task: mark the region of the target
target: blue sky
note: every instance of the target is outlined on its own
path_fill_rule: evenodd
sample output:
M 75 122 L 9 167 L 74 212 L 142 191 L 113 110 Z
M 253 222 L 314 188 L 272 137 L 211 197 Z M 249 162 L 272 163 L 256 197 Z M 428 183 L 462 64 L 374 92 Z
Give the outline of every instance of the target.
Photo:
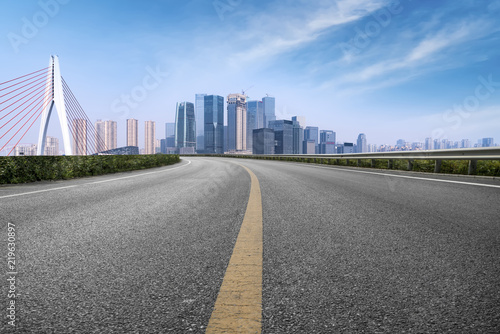
M 157 138 L 164 137 L 164 122 L 174 122 L 176 101 L 193 101 L 196 93 L 226 95 L 246 89 L 250 99 L 260 99 L 268 94 L 276 98 L 277 117 L 287 119 L 295 115 L 305 116 L 308 125 L 336 131 L 338 141 L 354 142 L 359 133 L 365 133 L 370 144 L 395 144 L 396 140 L 422 141 L 427 137 L 455 140 L 491 137 L 500 143 L 500 1 L 460 1 L 308 0 L 252 1 L 248 0 L 140 1 L 49 0 L 33 1 L 0 0 L 0 46 L 0 82 L 46 67 L 51 54 L 59 54 L 62 74 L 92 121 L 112 119 L 118 121 L 118 146 L 125 145 L 125 119 L 139 118 L 141 131 L 146 120 L 157 121 Z M 37 127 L 23 139 L 23 143 L 37 142 Z M 123 97 L 142 90 L 144 94 L 126 104 Z M 59 136 L 55 118 L 48 134 Z M 36 32 L 26 32 L 26 22 L 38 26 Z M 15 36 L 24 38 L 22 44 Z

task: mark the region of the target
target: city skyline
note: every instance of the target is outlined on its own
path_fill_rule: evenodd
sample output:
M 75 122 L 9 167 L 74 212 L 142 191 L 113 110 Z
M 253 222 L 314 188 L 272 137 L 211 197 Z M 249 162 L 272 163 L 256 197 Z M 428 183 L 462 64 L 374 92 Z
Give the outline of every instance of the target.
M 273 135 L 276 135 L 276 154 L 325 154 L 348 153 L 379 152 L 399 150 L 421 150 L 487 147 L 498 146 L 494 138 L 488 137 L 480 138 L 475 142 L 467 138 L 456 141 L 426 137 L 425 141 L 411 142 L 399 138 L 395 144 L 378 144 L 368 143 L 365 133 L 359 133 L 357 140 L 337 141 L 337 131 L 328 130 L 315 126 L 306 125 L 306 119 L 302 116 L 294 116 L 287 120 L 278 119 L 268 122 L 267 129 L 273 130 Z M 227 140 L 222 132 L 223 118 L 229 119 L 229 115 L 235 111 L 230 108 L 224 108 L 224 97 L 215 95 L 195 94 L 202 97 L 205 105 L 198 111 L 209 114 L 203 116 L 207 121 L 202 126 L 202 131 L 195 121 L 199 118 L 195 112 L 196 108 L 194 104 L 188 101 L 177 103 L 176 111 L 178 126 L 174 123 L 165 123 L 165 135 L 161 138 L 161 132 L 156 133 L 156 121 L 144 121 L 145 129 L 145 147 L 139 146 L 138 135 L 138 119 L 127 119 L 125 134 L 128 146 L 136 146 L 142 153 L 150 152 L 175 153 L 180 147 L 175 142 L 175 130 L 179 125 L 184 131 L 191 127 L 191 146 L 199 153 L 224 153 L 221 147 L 214 152 L 210 149 L 205 152 L 206 141 L 215 140 L 211 133 L 202 147 L 198 147 L 196 142 L 208 132 L 213 132 L 210 128 L 215 126 L 216 122 L 219 133 L 218 146 Z M 247 144 L 246 150 L 236 150 L 242 152 L 252 152 L 253 130 L 262 130 L 264 121 L 258 121 L 266 118 L 263 107 L 256 107 L 260 105 L 265 105 L 264 99 L 272 99 L 273 106 L 276 98 L 267 96 L 260 101 L 245 101 L 244 106 L 249 110 L 254 110 L 247 114 L 245 125 Z M 112 120 L 103 121 L 99 119 L 94 123 L 96 140 L 91 144 L 96 144 L 96 152 L 104 151 L 103 147 L 110 149 L 117 148 L 117 129 L 116 122 Z M 89 146 L 87 134 L 81 135 L 83 130 L 76 130 L 77 137 L 72 137 L 73 149 L 78 155 L 82 154 L 76 146 Z M 15 155 L 34 155 L 33 151 L 38 145 L 31 143 L 23 143 L 16 148 Z M 45 155 L 53 155 L 64 154 L 64 150 L 59 150 L 59 143 L 56 150 L 51 144 L 46 147 L 51 152 Z M 285 124 L 290 127 L 287 133 L 288 139 L 285 145 L 292 145 L 283 151 L 283 132 Z M 243 101 L 245 96 L 241 94 L 229 94 L 228 99 L 239 100 Z M 275 119 L 274 110 L 269 108 L 267 118 Z M 75 131 L 75 122 L 84 122 L 77 118 L 73 123 L 73 131 Z M 59 141 L 56 137 L 47 136 L 47 140 L 54 140 Z M 86 124 L 78 125 L 78 128 L 86 128 L 90 125 Z M 189 113 L 190 122 L 183 121 Z M 308 141 L 312 142 L 312 146 L 308 149 Z M 236 152 L 230 149 L 225 152 Z M 187 154 L 192 151 L 182 151 Z M 213 147 L 214 143 L 208 145 Z M 232 117 L 235 123 L 236 118 Z M 176 150 L 166 150 L 176 148 Z M 293 145 L 291 141 L 293 136 Z
M 117 121 L 119 146 L 126 146 L 123 131 L 127 119 L 154 120 L 159 124 L 174 122 L 175 101 L 193 101 L 197 92 L 225 96 L 243 89 L 252 101 L 268 95 L 276 96 L 276 119 L 288 119 L 296 115 L 306 116 L 307 124 L 335 131 L 339 142 L 355 142 L 359 133 L 365 133 L 370 144 L 391 144 L 404 137 L 408 142 L 424 142 L 428 137 L 458 141 L 470 139 L 472 145 L 482 138 L 500 138 L 500 75 L 498 50 L 500 1 L 456 2 L 450 1 L 432 2 L 366 0 L 352 1 L 312 1 L 307 3 L 270 1 L 243 2 L 218 8 L 205 1 L 187 1 L 181 4 L 167 1 L 144 4 L 138 1 L 78 2 L 48 0 L 28 3 L 16 2 L 5 6 L 5 18 L 0 24 L 4 37 L 0 42 L 4 51 L 0 58 L 8 67 L 2 69 L 1 82 L 46 66 L 50 53 L 61 56 L 61 71 L 91 120 L 108 119 Z M 56 120 L 52 118 L 47 135 L 60 138 Z M 36 143 L 36 131 L 27 134 L 21 143 Z M 139 136 L 144 137 L 143 127 L 139 127 Z

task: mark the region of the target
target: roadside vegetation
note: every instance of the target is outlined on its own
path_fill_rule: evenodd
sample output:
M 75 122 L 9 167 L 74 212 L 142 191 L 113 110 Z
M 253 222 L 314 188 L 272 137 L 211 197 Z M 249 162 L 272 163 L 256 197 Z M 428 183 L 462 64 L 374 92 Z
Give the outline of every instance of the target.
M 331 165 L 359 167 L 381 169 L 408 170 L 408 159 L 398 159 L 393 160 L 392 168 L 389 168 L 389 159 L 375 159 L 375 163 L 372 167 L 372 159 L 360 159 L 358 164 L 358 159 L 351 159 L 319 158 L 297 157 L 290 157 L 268 156 L 263 155 L 259 156 L 245 155 L 206 155 L 212 156 L 254 159 L 273 160 L 308 163 L 324 164 Z M 449 174 L 458 174 L 467 175 L 469 160 L 442 160 L 440 173 Z M 475 175 L 488 176 L 500 176 L 500 160 L 478 160 L 477 167 Z M 412 160 L 412 171 L 421 172 L 433 173 L 435 166 L 435 160 Z
M 12 157 L 0 157 L 0 184 L 7 184 L 24 183 L 45 180 L 57 180 L 99 175 L 164 166 L 173 164 L 180 161 L 179 155 L 175 155 L 155 154 L 156 155 L 106 155 L 84 156 L 34 156 Z

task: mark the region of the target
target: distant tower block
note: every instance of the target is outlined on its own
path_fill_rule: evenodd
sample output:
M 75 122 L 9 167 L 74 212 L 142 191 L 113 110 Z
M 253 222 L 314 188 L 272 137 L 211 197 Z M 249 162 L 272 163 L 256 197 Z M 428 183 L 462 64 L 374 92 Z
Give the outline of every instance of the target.
M 64 99 L 62 81 L 59 65 L 59 61 L 57 56 L 50 56 L 49 72 L 47 80 L 46 92 L 47 96 L 52 95 L 52 100 L 43 111 L 41 121 L 37 150 L 37 155 L 44 155 L 45 151 L 47 130 L 51 114 L 55 105 L 56 108 L 62 133 L 65 153 L 67 155 L 73 155 L 72 146 L 70 141 L 70 137 L 67 117 Z

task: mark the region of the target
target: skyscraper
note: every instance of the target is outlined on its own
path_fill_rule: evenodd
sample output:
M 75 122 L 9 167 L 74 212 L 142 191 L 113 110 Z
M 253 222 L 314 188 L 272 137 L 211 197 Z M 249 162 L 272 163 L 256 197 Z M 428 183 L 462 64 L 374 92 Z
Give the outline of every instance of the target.
M 108 120 L 109 121 L 105 121 L 105 131 L 104 140 L 106 149 L 109 150 L 117 148 L 117 123 L 116 121 Z
M 297 121 L 299 123 L 300 127 L 305 128 L 306 124 L 305 117 L 303 116 L 293 116 L 292 119 L 292 121 Z
M 204 107 L 205 105 L 204 98 L 208 94 L 195 94 L 195 108 L 196 130 L 196 151 L 200 153 L 204 151 L 205 147 L 204 138 Z
M 494 145 L 494 139 L 492 138 L 483 138 L 482 141 L 482 147 L 493 147 Z
M 356 153 L 364 153 L 368 151 L 367 147 L 367 143 L 366 136 L 364 133 L 360 133 L 358 136 L 357 142 L 357 146 Z
M 87 121 L 84 119 L 74 119 L 72 123 L 73 147 L 72 147 L 74 155 L 87 155 Z
M 224 99 L 222 96 L 214 95 L 204 96 L 204 141 L 205 153 L 215 153 L 220 154 L 224 153 L 224 144 L 223 146 L 224 138 Z
M 59 139 L 55 137 L 47 136 L 46 139 L 46 146 L 44 151 L 45 155 L 52 156 L 59 155 Z
M 427 150 L 432 150 L 433 148 L 433 142 L 432 138 L 428 137 L 429 138 L 425 138 L 425 142 L 424 149 Z
M 95 124 L 95 140 L 96 152 L 102 152 L 108 150 L 115 149 L 117 146 L 117 122 L 109 120 L 107 121 L 97 120 Z
M 134 146 L 138 147 L 138 120 L 134 119 L 127 119 L 127 138 L 126 145 L 129 146 Z
M 304 132 L 303 127 L 302 127 L 300 122 L 298 121 L 296 117 L 292 117 L 293 129 L 293 154 L 303 154 L 303 148 Z
M 310 146 L 309 144 L 304 146 L 304 148 L 308 147 L 308 151 L 303 153 L 306 154 L 317 154 L 319 151 L 318 147 L 319 141 L 319 127 L 307 126 L 304 131 L 304 142 L 314 140 L 315 144 L 315 149 L 314 151 L 310 151 Z
M 196 149 L 196 125 L 194 109 L 194 104 L 190 102 L 181 102 L 176 104 L 175 143 L 175 147 L 180 148 L 185 148 L 189 147 L 195 149 Z
M 275 150 L 275 154 L 293 154 L 293 121 L 287 120 L 275 120 L 269 122 L 269 128 L 274 130 L 275 139 L 276 145 Z
M 267 96 L 262 99 L 264 110 L 264 127 L 268 127 L 269 126 L 269 122 L 272 121 L 276 120 L 275 111 L 275 98 L 273 97 Z
M 174 148 L 175 146 L 175 123 L 165 123 L 165 131 L 166 147 L 169 148 Z
M 227 151 L 246 151 L 247 147 L 246 146 L 246 123 L 247 119 L 246 106 L 246 96 L 241 94 L 229 94 L 227 100 L 227 110 L 228 134 Z
M 253 137 L 252 139 L 253 143 L 252 145 L 253 149 L 252 154 L 275 154 L 275 141 L 274 130 L 267 128 L 261 128 L 259 129 L 255 129 L 252 131 Z
M 320 154 L 335 154 L 336 133 L 330 130 L 321 130 L 320 133 Z
M 252 152 L 253 132 L 254 129 L 264 128 L 264 110 L 262 101 L 249 101 L 246 103 L 247 109 L 247 150 Z
M 106 150 L 105 141 L 105 122 L 100 119 L 96 121 L 95 126 L 95 142 L 96 148 L 95 148 L 97 153 L 102 152 Z
M 147 154 L 155 154 L 155 141 L 156 137 L 155 130 L 155 122 L 153 121 L 145 121 L 145 148 L 144 153 Z

